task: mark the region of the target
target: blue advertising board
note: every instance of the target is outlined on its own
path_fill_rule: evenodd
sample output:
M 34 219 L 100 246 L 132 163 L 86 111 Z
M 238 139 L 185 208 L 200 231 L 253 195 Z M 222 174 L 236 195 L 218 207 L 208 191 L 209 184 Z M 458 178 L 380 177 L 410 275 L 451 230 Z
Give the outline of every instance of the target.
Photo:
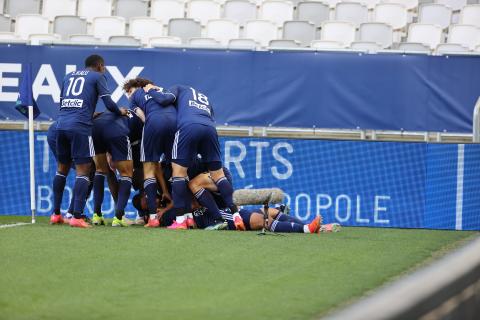
M 113 99 L 123 105 L 128 104 L 121 88 L 126 79 L 138 76 L 149 78 L 164 88 L 178 83 L 191 85 L 208 94 L 214 107 L 218 123 L 231 125 L 333 128 L 426 131 L 471 132 L 473 108 L 480 93 L 480 56 L 435 56 L 408 54 L 362 54 L 350 52 L 211 50 L 193 49 L 152 49 L 70 46 L 33 46 L 0 44 L 0 119 L 21 119 L 21 115 L 11 107 L 17 99 L 21 73 L 27 63 L 31 63 L 33 68 L 33 92 L 42 113 L 38 120 L 56 119 L 62 81 L 66 73 L 82 68 L 84 59 L 92 53 L 100 54 L 106 58 L 107 76 Z
M 307 222 L 320 213 L 326 222 L 335 222 L 352 226 L 480 230 L 480 145 L 345 141 L 221 137 L 220 141 L 225 165 L 233 174 L 235 188 L 252 188 L 279 187 L 285 191 L 285 200 L 292 209 L 290 213 Z M 28 143 L 26 131 L 0 131 L 0 172 L 1 176 L 0 193 L 2 197 L 0 204 L 0 215 L 29 213 Z M 37 132 L 36 137 L 36 153 L 37 207 L 39 215 L 50 215 L 52 208 L 53 195 L 51 184 L 56 168 L 54 159 L 48 148 L 45 132 Z M 67 208 L 74 175 L 71 171 L 67 184 L 63 208 Z M 103 208 L 108 215 L 113 215 L 113 203 L 108 195 Z M 129 202 L 126 214 L 130 217 L 135 216 L 136 212 Z M 87 210 L 91 213 L 92 203 L 91 198 L 87 204 Z

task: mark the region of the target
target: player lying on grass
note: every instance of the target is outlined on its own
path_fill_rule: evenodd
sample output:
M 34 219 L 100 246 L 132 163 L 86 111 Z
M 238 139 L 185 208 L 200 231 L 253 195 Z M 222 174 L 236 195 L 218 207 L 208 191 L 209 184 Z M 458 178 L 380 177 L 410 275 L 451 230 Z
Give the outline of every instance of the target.
M 115 216 L 112 222 L 112 227 L 128 226 L 128 220 L 124 218 L 125 210 L 130 194 L 132 184 L 133 168 L 133 158 L 131 145 L 130 141 L 138 138 L 141 134 L 144 116 L 142 111 L 138 108 L 130 111 L 127 116 L 120 116 L 110 111 L 106 111 L 96 116 L 93 122 L 92 136 L 94 145 L 96 152 L 94 159 L 96 170 L 94 180 L 94 214 L 92 220 L 93 225 L 105 225 L 105 221 L 101 209 L 104 198 L 104 184 L 105 178 L 110 170 L 109 164 L 107 158 L 107 151 L 111 156 L 112 164 L 120 174 L 118 192 L 118 198 L 115 204 Z
M 53 201 L 54 212 L 50 218 L 50 224 L 59 224 L 68 223 L 70 218 L 73 216 L 73 208 L 75 200 L 74 193 L 72 189 L 72 194 L 70 204 L 64 219 L 61 214 L 61 205 L 62 199 L 56 195 L 54 195 L 54 203 Z M 57 123 L 55 121 L 49 128 L 47 132 L 47 141 L 50 149 L 55 159 L 57 159 L 56 148 Z M 109 169 L 107 176 L 108 183 L 111 195 L 116 202 L 117 197 L 118 183 L 114 172 Z M 87 199 L 92 191 L 93 185 L 93 181 L 95 170 L 95 165 L 96 164 L 92 163 L 92 168 L 90 173 L 90 177 L 91 183 L 89 184 L 89 188 L 87 192 Z M 89 222 L 89 218 L 85 215 L 83 215 L 83 219 Z
M 149 222 L 152 226 L 158 226 L 160 222 L 156 220 L 156 195 L 158 191 L 158 184 L 160 185 L 164 199 L 171 201 L 170 193 L 167 188 L 166 182 L 163 177 L 162 169 L 159 163 L 163 157 L 169 167 L 170 165 L 172 148 L 175 136 L 177 112 L 173 104 L 176 98 L 173 94 L 161 88 L 153 86 L 151 80 L 140 78 L 135 78 L 126 82 L 123 87 L 129 98 L 130 102 L 130 108 L 139 108 L 145 113 L 145 124 L 142 137 L 141 146 L 141 160 L 143 164 L 144 184 L 143 188 L 147 196 L 148 209 L 150 217 Z
M 102 99 L 107 109 L 119 115 L 126 115 L 126 109 L 118 107 L 111 98 L 111 94 L 107 87 L 106 78 L 104 74 L 106 69 L 104 59 L 97 55 L 91 55 L 85 61 L 85 69 L 72 72 L 65 76 L 62 86 L 60 102 L 60 108 L 57 119 L 56 149 L 57 159 L 57 173 L 53 180 L 53 191 L 56 198 L 61 200 L 63 193 L 67 175 L 73 162 L 75 164 L 76 176 L 74 188 L 73 218 L 68 223 L 73 227 L 87 228 L 91 226 L 82 219 L 82 217 L 86 202 L 86 198 L 90 182 L 91 162 L 95 152 L 92 139 L 92 119 L 99 96 Z

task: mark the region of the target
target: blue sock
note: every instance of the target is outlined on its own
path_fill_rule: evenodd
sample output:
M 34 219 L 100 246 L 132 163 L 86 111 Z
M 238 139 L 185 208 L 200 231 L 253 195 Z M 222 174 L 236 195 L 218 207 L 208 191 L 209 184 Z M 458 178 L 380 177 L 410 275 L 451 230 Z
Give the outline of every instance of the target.
M 276 220 L 280 221 L 284 221 L 293 222 L 297 224 L 303 224 L 303 222 L 299 219 L 281 212 L 279 212 L 275 219 Z
M 66 176 L 57 172 L 53 180 L 54 205 L 54 214 L 59 215 L 61 214 L 60 210 L 64 190 L 66 182 Z
M 215 221 L 222 220 L 223 220 L 222 215 L 220 212 L 218 207 L 212 195 L 209 191 L 202 188 L 195 195 L 196 199 L 198 200 L 199 204 L 208 209 L 209 212 Z
M 182 215 L 185 213 L 191 212 L 191 205 L 190 196 L 187 184 L 188 178 L 186 177 L 173 177 L 172 186 L 172 195 L 175 208 L 177 212 L 177 216 Z
M 86 176 L 77 176 L 75 181 L 74 192 L 75 197 L 74 206 L 74 217 L 77 219 L 81 218 L 81 216 L 83 213 L 85 207 L 86 201 L 86 197 L 90 181 L 88 177 Z
M 292 222 L 274 220 L 272 224 L 271 223 L 270 231 L 274 232 L 293 233 L 304 233 L 304 226 L 303 224 L 299 224 Z
M 144 181 L 144 188 L 146 196 L 147 205 L 149 214 L 152 215 L 156 214 L 157 206 L 156 204 L 157 192 L 158 189 L 156 179 L 154 178 L 149 178 L 145 180 Z
M 132 182 L 132 178 L 125 176 L 121 176 L 119 180 L 119 184 L 118 199 L 116 206 L 116 210 L 115 214 L 118 219 L 122 219 L 122 218 L 124 214 L 124 210 L 127 204 L 130 194 Z
M 238 212 L 238 208 L 234 205 L 233 200 L 233 188 L 231 184 L 226 177 L 222 177 L 217 181 L 216 182 L 217 187 L 220 193 L 222 198 L 227 206 L 231 209 L 232 213 Z
M 101 216 L 103 214 L 102 213 L 101 209 L 104 198 L 104 184 L 106 176 L 105 174 L 101 173 L 96 173 L 94 177 L 93 186 L 93 191 L 94 209 L 94 213 L 95 213 Z M 88 189 L 87 192 L 88 194 Z
M 228 224 L 229 230 L 236 230 L 236 227 L 233 220 L 233 217 L 230 211 L 223 211 L 222 209 L 221 213 L 222 217 Z

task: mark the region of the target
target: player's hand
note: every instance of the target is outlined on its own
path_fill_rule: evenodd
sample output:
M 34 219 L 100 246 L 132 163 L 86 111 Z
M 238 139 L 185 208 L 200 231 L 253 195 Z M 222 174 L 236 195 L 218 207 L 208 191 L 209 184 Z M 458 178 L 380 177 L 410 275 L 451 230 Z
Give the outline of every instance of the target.
M 171 195 L 167 193 L 163 193 L 162 196 L 162 201 L 169 203 L 173 202 L 172 201 Z
M 158 89 L 158 87 L 152 84 L 148 84 L 144 87 L 143 88 L 146 93 L 148 92 L 152 89 Z
M 127 109 L 123 107 L 121 107 L 120 109 L 119 107 L 120 113 L 122 116 L 127 116 L 128 114 L 128 109 Z

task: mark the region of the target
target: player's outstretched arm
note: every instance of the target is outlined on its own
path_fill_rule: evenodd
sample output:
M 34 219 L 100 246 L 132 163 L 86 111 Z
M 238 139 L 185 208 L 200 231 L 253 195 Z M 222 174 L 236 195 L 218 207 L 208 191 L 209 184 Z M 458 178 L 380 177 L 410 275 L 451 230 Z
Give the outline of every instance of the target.
M 148 85 L 144 87 L 144 91 L 150 95 L 153 99 L 154 101 L 163 106 L 167 106 L 170 105 L 175 102 L 176 98 L 175 94 L 165 89 L 160 88 L 150 84 L 148 84 Z

